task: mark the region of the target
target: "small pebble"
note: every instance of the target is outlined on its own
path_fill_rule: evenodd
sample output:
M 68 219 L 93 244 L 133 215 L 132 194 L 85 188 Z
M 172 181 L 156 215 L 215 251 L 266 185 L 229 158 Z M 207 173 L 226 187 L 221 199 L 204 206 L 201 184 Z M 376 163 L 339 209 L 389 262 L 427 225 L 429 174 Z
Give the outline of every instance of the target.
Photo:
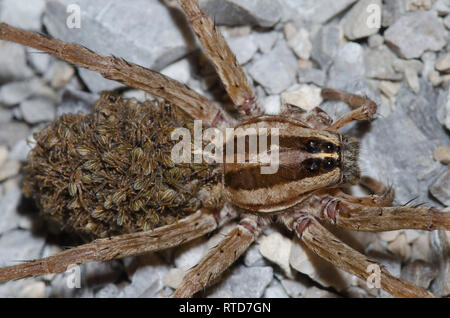
M 38 97 L 22 102 L 20 105 L 20 109 L 24 119 L 28 123 L 33 124 L 43 122 L 52 121 L 55 117 L 56 113 L 55 106 L 54 102 L 50 100 L 45 98 Z
M 264 257 L 278 265 L 283 270 L 287 277 L 293 277 L 293 275 L 289 264 L 289 260 L 291 249 L 292 243 L 290 239 L 283 237 L 280 233 L 276 232 L 265 237 L 262 237 L 259 241 L 260 244 L 259 249 L 260 252 Z
M 307 85 L 303 84 L 292 90 L 289 90 L 281 94 L 282 104 L 287 104 L 299 107 L 307 111 L 309 111 L 316 107 L 317 107 L 321 104 L 323 100 L 321 94 L 321 88 L 317 87 L 313 85 Z
M 0 182 L 13 177 L 17 175 L 19 173 L 21 166 L 22 165 L 18 162 L 14 161 L 8 161 L 2 165 L 0 165 Z
M 435 150 L 433 155 L 435 160 L 446 164 L 450 163 L 450 147 L 439 146 L 436 150 Z
M 442 55 L 436 60 L 435 67 L 438 71 L 442 72 L 446 72 L 450 71 L 450 53 L 445 53 L 447 54 Z

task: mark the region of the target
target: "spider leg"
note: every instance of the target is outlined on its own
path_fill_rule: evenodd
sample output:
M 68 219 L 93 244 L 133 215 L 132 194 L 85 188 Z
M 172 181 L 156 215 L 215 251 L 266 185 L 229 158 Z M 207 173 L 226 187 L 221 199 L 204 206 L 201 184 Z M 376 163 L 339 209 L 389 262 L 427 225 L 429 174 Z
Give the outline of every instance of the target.
M 70 265 L 78 265 L 89 262 L 100 262 L 108 260 L 134 256 L 175 246 L 185 243 L 212 231 L 217 227 L 218 221 L 214 215 L 205 210 L 200 210 L 195 213 L 175 223 L 148 231 L 121 235 L 95 240 L 90 243 L 86 244 L 64 251 L 52 256 L 4 268 L 0 268 L 0 282 L 52 273 L 60 273 L 66 271 Z
M 161 97 L 179 107 L 194 118 L 203 120 L 205 125 L 216 126 L 224 120 L 229 120 L 228 116 L 215 105 L 207 99 L 181 83 L 159 73 L 116 57 L 100 55 L 82 46 L 72 43 L 66 43 L 58 40 L 52 39 L 40 34 L 26 31 L 1 23 L 0 26 L 0 39 L 14 42 L 43 51 L 74 65 L 88 69 L 97 72 L 107 79 L 114 80 L 134 88 L 141 89 L 153 95 Z
M 353 110 L 345 115 L 339 119 L 334 123 L 328 127 L 328 130 L 337 131 L 346 125 L 354 121 L 358 121 L 371 119 L 375 114 L 377 110 L 377 105 L 373 101 L 368 98 L 334 89 L 327 88 L 323 88 L 321 92 L 323 99 L 326 100 L 340 101 L 344 102 L 350 106 Z
M 318 218 L 332 223 L 344 228 L 362 231 L 387 231 L 403 229 L 438 230 L 450 230 L 450 213 L 443 212 L 431 207 L 394 206 L 394 207 L 379 206 L 365 202 L 357 202 L 360 198 L 339 197 L 325 194 L 314 198 L 311 197 L 304 205 L 308 205 L 312 214 Z
M 180 286 L 171 297 L 180 298 L 192 297 L 196 293 L 203 289 L 213 282 L 233 263 L 241 256 L 258 237 L 262 230 L 265 224 L 263 219 L 254 215 L 244 215 L 238 226 L 229 233 L 218 245 L 211 249 L 207 255 L 195 266 L 187 272 Z
M 215 25 L 211 18 L 200 7 L 197 0 L 178 0 L 179 5 L 182 7 L 190 23 L 193 30 L 200 42 L 206 55 L 212 62 L 227 92 L 239 113 L 243 115 L 255 115 L 258 110 L 254 90 L 247 78 L 243 70 L 238 63 L 233 53 L 229 47 L 220 31 L 216 29 Z
M 283 214 L 282 219 L 283 223 L 291 230 L 295 231 L 296 233 L 308 247 L 318 255 L 338 267 L 368 282 L 372 279 L 372 272 L 375 267 L 378 271 L 380 287 L 396 297 L 434 297 L 431 293 L 424 289 L 401 280 L 393 276 L 381 265 L 369 259 L 364 255 L 358 252 L 341 241 L 320 224 L 316 219 L 305 214 L 301 215 Z

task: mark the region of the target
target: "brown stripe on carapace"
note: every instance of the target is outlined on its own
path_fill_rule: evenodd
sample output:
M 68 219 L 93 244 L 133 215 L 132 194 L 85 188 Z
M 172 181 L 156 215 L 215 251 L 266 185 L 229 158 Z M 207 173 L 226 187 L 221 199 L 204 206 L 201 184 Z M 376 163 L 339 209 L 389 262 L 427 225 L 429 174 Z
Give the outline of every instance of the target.
M 228 171 L 224 176 L 225 186 L 237 190 L 252 190 L 271 187 L 280 184 L 287 183 L 317 176 L 340 166 L 333 157 L 321 159 L 315 158 L 309 158 L 302 161 L 293 162 L 282 164 L 278 167 L 278 171 L 274 174 L 261 174 L 261 166 L 250 166 L 244 169 Z M 330 161 L 334 162 L 333 166 L 327 167 L 326 163 Z

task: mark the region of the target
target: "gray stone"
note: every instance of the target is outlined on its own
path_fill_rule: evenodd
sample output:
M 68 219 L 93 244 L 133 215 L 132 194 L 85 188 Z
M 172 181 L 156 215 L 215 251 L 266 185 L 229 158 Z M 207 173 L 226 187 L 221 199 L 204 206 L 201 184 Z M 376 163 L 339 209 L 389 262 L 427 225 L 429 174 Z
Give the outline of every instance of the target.
M 382 15 L 382 25 L 383 27 L 387 27 L 395 23 L 401 16 L 405 14 L 406 10 L 406 7 L 405 0 L 384 0 L 383 2 Z
M 25 48 L 21 45 L 14 43 L 0 40 L 0 83 L 9 81 L 20 80 L 31 77 L 33 74 L 32 70 L 28 67 L 26 57 Z
M 446 28 L 450 30 L 450 14 L 446 16 L 443 21 Z
M 433 6 L 433 9 L 437 11 L 439 15 L 443 15 L 444 16 L 450 14 L 450 1 L 448 0 L 436 0 L 436 1 Z
M 448 297 L 450 294 L 450 258 L 448 257 L 450 253 L 450 249 L 449 236 L 446 231 L 434 231 L 430 233 L 430 239 L 432 255 L 432 263 L 438 266 L 438 274 L 436 278 L 432 283 L 431 287 L 431 291 L 438 297 Z
M 41 17 L 43 12 L 45 8 L 46 0 L 21 1 L 13 0 L 2 0 L 0 3 L 0 21 L 11 25 L 20 28 L 28 30 L 37 31 L 41 31 Z
M 12 160 L 20 161 L 21 162 L 25 162 L 27 158 L 27 156 L 29 152 L 35 144 L 35 140 L 34 140 L 33 136 L 29 136 L 25 139 L 23 139 L 17 142 L 16 143 L 12 148 L 8 157 Z
M 263 266 L 267 265 L 267 263 L 259 251 L 259 245 L 257 244 L 253 244 L 246 252 L 244 256 L 244 264 L 249 267 L 256 266 Z
M 62 97 L 62 102 L 58 106 L 56 112 L 56 116 L 60 116 L 66 113 L 71 113 L 75 114 L 81 112 L 86 114 L 90 113 L 91 108 L 95 105 L 100 96 L 97 94 L 95 94 L 76 90 L 66 89 Z
M 250 61 L 256 52 L 258 48 L 256 44 L 255 44 L 253 40 L 253 36 L 249 35 L 250 36 L 244 36 L 228 38 L 227 42 L 237 59 L 238 63 L 242 65 Z
M 282 92 L 294 83 L 297 72 L 297 59 L 288 47 L 284 40 L 279 40 L 273 50 L 267 54 L 265 54 L 249 65 L 248 70 L 251 77 L 257 82 L 262 85 L 269 94 L 278 94 Z
M 362 0 L 357 2 L 345 16 L 342 20 L 343 29 L 345 35 L 348 39 L 353 40 L 364 38 L 373 34 L 378 33 L 379 28 L 381 27 L 381 11 L 382 5 L 381 0 Z M 378 11 L 379 15 L 375 15 Z M 375 20 L 380 18 L 380 21 Z
M 260 99 L 261 106 L 265 113 L 268 114 L 278 114 L 280 111 L 281 107 L 281 103 L 280 96 L 278 95 L 271 95 Z
M 445 205 L 448 206 L 450 205 L 450 170 L 447 170 L 442 174 L 431 184 L 429 189 L 431 194 L 440 202 Z
M 125 2 L 118 0 L 100 0 L 96 1 L 84 0 L 78 0 L 82 13 L 81 28 L 69 29 L 66 25 L 67 15 L 66 11 L 67 5 L 72 3 L 72 0 L 59 0 L 48 3 L 44 17 L 44 23 L 48 31 L 52 36 L 67 42 L 74 42 L 85 46 L 103 55 L 112 55 L 123 58 L 129 61 L 152 69 L 159 70 L 189 52 L 192 47 L 188 47 L 183 32 L 187 27 L 184 18 L 175 12 L 171 14 L 170 9 L 162 3 L 158 1 L 137 0 Z M 84 69 L 80 69 L 80 75 L 90 90 L 96 92 L 103 90 L 110 90 L 121 85 L 112 81 L 104 80 L 100 75 Z
M 395 105 L 389 116 L 379 118 L 371 122 L 370 131 L 362 138 L 360 166 L 365 175 L 369 175 L 386 184 L 390 184 L 394 187 L 396 194 L 396 204 L 403 204 L 417 196 L 416 202 L 424 202 L 428 205 L 436 206 L 428 196 L 428 186 L 436 177 L 442 173 L 440 164 L 433 160 L 433 151 L 443 143 L 439 140 L 446 140 L 446 134 L 435 115 L 437 108 L 437 93 L 428 82 L 421 81 L 419 95 L 414 94 L 404 87 L 397 92 Z M 387 136 L 395 136 L 395 138 L 387 138 Z
M 417 260 L 408 264 L 402 268 L 401 279 L 423 288 L 428 289 L 432 280 L 436 277 L 438 273 L 438 269 L 435 264 L 431 264 L 421 260 Z
M 74 68 L 69 64 L 63 61 L 55 60 L 49 67 L 47 71 L 44 74 L 44 79 L 49 83 L 52 88 L 58 89 L 62 88 L 68 84 L 73 76 L 74 76 L 75 72 Z
M 311 59 L 318 63 L 321 68 L 325 70 L 329 68 L 338 49 L 341 39 L 341 34 L 342 30 L 339 26 L 329 25 L 325 25 L 319 30 L 315 36 L 313 36 L 312 41 L 313 48 L 311 54 Z
M 19 204 L 22 194 L 21 189 L 17 186 L 13 186 L 6 190 L 0 197 L 0 206 L 2 211 L 1 214 L 2 222 L 0 222 L 0 234 L 5 233 L 11 230 L 18 228 L 20 224 L 25 222 L 27 220 L 27 216 L 18 213 L 17 208 Z M 6 259 L 5 257 L 1 259 Z
M 192 267 L 198 263 L 204 255 L 208 242 L 206 238 L 202 237 L 194 240 L 183 245 L 181 248 L 177 249 L 174 255 L 174 265 L 178 268 L 184 269 L 186 270 Z
M 263 267 L 255 267 L 235 266 L 231 272 L 230 276 L 226 278 L 216 286 L 214 286 L 208 296 L 213 298 L 220 297 L 245 298 L 258 298 L 262 296 L 266 288 L 273 279 L 273 269 L 267 266 Z
M 436 69 L 441 72 L 446 72 L 450 71 L 450 53 L 447 53 L 442 55 L 436 60 L 435 67 Z
M 385 31 L 384 35 L 386 43 L 400 56 L 407 59 L 416 58 L 420 57 L 425 50 L 437 51 L 444 47 L 447 42 L 446 41 L 447 32 L 443 26 L 442 20 L 437 17 L 436 12 L 432 11 L 416 11 L 414 12 L 410 12 L 401 17 L 396 23 L 392 25 Z
M 310 287 L 305 293 L 303 297 L 304 298 L 339 298 L 339 296 L 329 291 L 317 288 L 318 287 L 312 286 L 314 287 Z
M 309 33 L 306 29 L 302 28 L 300 28 L 292 38 L 288 40 L 288 44 L 289 46 L 295 53 L 298 57 L 304 60 L 308 60 L 309 59 L 311 54 L 312 46 L 310 39 Z
M 380 46 L 384 43 L 384 38 L 379 34 L 374 34 L 368 37 L 368 44 L 370 48 L 376 48 Z
M 55 106 L 54 102 L 50 100 L 45 98 L 38 97 L 22 102 L 20 105 L 20 109 L 22 113 L 24 120 L 28 123 L 33 124 L 41 122 L 52 121 L 55 117 L 56 109 L 55 111 Z
M 281 284 L 286 292 L 290 297 L 297 298 L 303 295 L 309 287 L 307 283 L 302 280 L 298 279 L 300 280 L 282 279 Z
M 136 258 L 134 262 L 126 269 L 131 280 L 131 284 L 123 288 L 120 292 L 118 297 L 123 297 L 127 298 L 134 297 L 155 297 L 159 296 L 163 289 L 163 278 L 169 270 L 168 266 L 165 264 L 157 254 L 150 254 Z
M 312 0 L 284 0 L 285 11 L 291 16 L 297 16 L 306 21 L 322 24 L 328 21 L 343 11 L 357 0 L 324 0 L 320 1 Z M 292 15 L 294 11 L 297 15 Z
M 108 284 L 95 293 L 95 297 L 98 298 L 115 298 L 119 295 L 120 291 L 120 290 L 115 284 L 111 283 L 109 284 Z
M 326 81 L 326 75 L 325 71 L 319 69 L 311 68 L 303 68 L 299 69 L 299 74 L 298 78 L 300 83 L 304 83 L 308 84 L 311 83 L 315 84 L 319 86 L 324 86 Z
M 0 267 L 3 267 L 17 264 L 18 261 L 22 262 L 39 258 L 40 253 L 46 241 L 41 237 L 33 235 L 30 231 L 15 229 L 2 234 L 0 238 Z
M 25 138 L 29 135 L 30 131 L 29 126 L 24 123 L 17 122 L 13 121 L 0 125 L 0 145 L 7 145 L 12 148 L 15 144 L 15 143 Z
M 163 74 L 182 83 L 187 84 L 191 76 L 191 65 L 188 59 L 183 59 L 181 60 L 176 62 L 164 68 L 161 72 Z
M 273 279 L 269 286 L 266 289 L 264 293 L 264 298 L 287 298 L 289 297 L 286 293 L 283 287 L 277 279 Z
M 48 87 L 46 87 L 42 79 L 36 77 L 24 81 L 14 82 L 8 83 L 0 87 L 0 104 L 7 106 L 13 106 L 19 104 L 27 99 L 32 96 L 42 96 L 51 98 L 56 100 L 56 96 L 54 92 Z
M 43 74 L 47 71 L 49 66 L 51 62 L 54 58 L 49 54 L 35 49 L 30 47 L 26 47 L 27 58 L 30 64 L 38 73 Z
M 8 161 L 1 166 L 0 167 L 0 182 L 6 180 L 15 176 L 19 173 L 21 166 L 19 162 L 15 161 Z
M 256 32 L 252 33 L 254 42 L 262 53 L 269 53 L 277 41 L 280 37 L 279 33 L 275 31 L 270 31 L 272 32 Z
M 364 79 L 365 75 L 365 67 L 363 50 L 360 44 L 353 42 L 348 42 L 339 46 L 334 58 L 334 62 L 329 71 L 329 79 L 327 85 L 334 88 L 343 89 L 348 85 L 356 81 Z
M 3 124 L 8 122 L 12 119 L 13 115 L 12 111 L 11 110 L 0 107 L 0 124 Z
M 375 49 L 364 49 L 364 59 L 366 72 L 366 76 L 370 78 L 378 79 L 393 80 L 401 80 L 403 76 L 395 70 L 393 64 L 396 58 L 396 57 L 387 47 L 383 45 Z
M 249 0 L 199 0 L 200 5 L 208 14 L 214 18 L 215 23 L 227 25 L 252 25 L 264 27 L 270 27 L 277 23 L 281 18 L 282 8 L 279 0 L 258 0 L 260 1 Z

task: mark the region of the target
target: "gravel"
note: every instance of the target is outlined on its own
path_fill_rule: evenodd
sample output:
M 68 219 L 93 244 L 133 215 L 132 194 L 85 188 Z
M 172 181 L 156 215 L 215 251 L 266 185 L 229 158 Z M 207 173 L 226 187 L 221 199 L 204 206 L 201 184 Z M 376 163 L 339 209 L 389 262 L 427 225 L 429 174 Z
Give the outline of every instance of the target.
M 318 86 L 327 86 L 370 97 L 379 105 L 379 112 L 373 122 L 351 125 L 343 131 L 361 139 L 361 164 L 362 172 L 392 186 L 396 193 L 395 204 L 404 204 L 415 198 L 412 205 L 421 203 L 439 208 L 450 205 L 449 137 L 450 121 L 450 72 L 449 52 L 450 7 L 447 0 L 425 1 L 393 0 L 260 0 L 200 0 L 202 7 L 213 16 L 256 89 L 260 103 L 267 113 L 275 114 L 287 103 L 308 110 L 321 103 Z M 103 90 L 116 88 L 122 85 L 102 79 L 99 75 L 70 65 L 41 52 L 0 40 L 0 266 L 56 253 L 68 243 L 49 241 L 59 230 L 50 225 L 43 227 L 36 209 L 25 202 L 20 189 L 23 178 L 22 165 L 32 144 L 32 134 L 60 115 L 66 113 L 89 112 Z M 176 79 L 221 104 L 225 95 L 212 68 L 198 52 L 198 46 L 183 17 L 176 9 L 156 0 L 97 0 L 79 0 L 82 16 L 81 29 L 66 28 L 66 7 L 72 0 L 34 1 L 31 6 L 25 1 L 0 0 L 0 20 L 23 28 L 44 32 L 61 40 L 78 43 L 104 55 L 113 55 L 161 72 Z M 313 254 L 278 226 L 271 226 L 217 283 L 202 292 L 204 297 L 390 297 L 387 293 L 368 289 L 364 282 L 338 269 Z M 121 260 L 80 266 L 82 289 L 67 288 L 70 273 L 45 276 L 0 284 L 0 297 L 167 297 L 172 294 L 186 270 L 195 265 L 236 223 L 231 223 L 220 232 L 162 252 Z M 429 289 L 439 296 L 448 296 L 450 292 L 449 261 L 442 255 L 449 255 L 446 233 L 409 230 L 375 234 L 335 231 L 345 242 L 385 265 L 392 274 Z M 347 112 L 348 106 L 338 103 L 325 102 L 319 106 L 335 119 Z M 367 9 L 369 5 L 380 6 L 382 31 L 365 23 L 371 16 Z M 124 96 L 145 99 L 150 95 L 138 90 L 123 91 Z

